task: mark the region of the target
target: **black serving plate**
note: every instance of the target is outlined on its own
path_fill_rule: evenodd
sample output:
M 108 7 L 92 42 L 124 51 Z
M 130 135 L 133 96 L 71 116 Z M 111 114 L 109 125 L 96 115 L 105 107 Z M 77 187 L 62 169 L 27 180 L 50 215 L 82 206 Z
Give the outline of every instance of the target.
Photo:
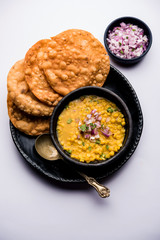
M 124 75 L 118 71 L 115 67 L 111 66 L 110 72 L 105 83 L 103 87 L 108 89 L 114 92 L 121 97 L 126 104 L 130 112 L 132 119 L 133 128 L 132 139 L 130 145 L 120 158 L 118 158 L 116 162 L 110 164 L 105 168 L 101 169 L 93 174 L 93 177 L 100 179 L 106 177 L 110 175 L 119 169 L 131 156 L 134 152 L 139 142 L 141 135 L 143 127 L 143 117 L 142 112 L 139 101 L 134 89 Z M 34 146 L 36 137 L 33 137 L 25 134 L 16 129 L 10 121 L 10 128 L 12 137 L 15 144 L 17 148 L 26 161 L 30 163 L 34 167 L 41 172 L 47 176 L 59 181 L 66 182 L 80 182 L 84 181 L 80 176 L 69 167 L 69 165 L 62 160 L 52 161 L 48 161 L 44 159 L 37 154 Z

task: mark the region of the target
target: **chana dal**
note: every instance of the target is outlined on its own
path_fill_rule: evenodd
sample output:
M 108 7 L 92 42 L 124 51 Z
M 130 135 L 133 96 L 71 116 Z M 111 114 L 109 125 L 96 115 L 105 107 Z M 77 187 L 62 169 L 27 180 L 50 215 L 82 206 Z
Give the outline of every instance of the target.
M 104 98 L 97 96 L 92 95 L 88 95 L 72 101 L 67 105 L 60 115 L 58 119 L 57 126 L 57 132 L 59 141 L 63 148 L 65 150 L 69 153 L 71 157 L 76 159 L 82 162 L 92 162 L 96 160 L 102 161 L 107 159 L 114 155 L 122 146 L 125 135 L 125 120 L 124 116 L 118 108 L 114 103 Z

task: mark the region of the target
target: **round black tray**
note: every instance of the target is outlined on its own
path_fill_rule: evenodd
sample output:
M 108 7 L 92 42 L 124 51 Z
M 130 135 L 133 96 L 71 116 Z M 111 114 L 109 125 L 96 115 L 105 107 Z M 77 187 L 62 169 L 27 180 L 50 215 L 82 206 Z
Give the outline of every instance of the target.
M 133 123 L 133 129 L 132 140 L 129 149 L 125 152 L 124 152 L 123 156 L 116 161 L 116 164 L 111 164 L 105 169 L 99 171 L 95 173 L 94 178 L 100 179 L 106 177 L 110 175 L 119 169 L 131 156 L 134 152 L 139 142 L 141 135 L 143 127 L 143 117 L 141 107 L 137 96 L 135 91 L 129 82 L 123 74 L 111 65 L 110 72 L 105 83 L 103 87 L 111 90 L 121 97 L 128 107 L 130 111 Z M 10 121 L 10 128 L 12 137 L 15 144 L 17 148 L 26 161 L 41 172 L 47 176 L 59 181 L 66 182 L 81 182 L 85 180 L 71 169 L 63 160 L 51 161 L 47 161 L 39 156 L 36 152 L 34 146 L 36 137 L 33 137 L 25 134 L 16 129 Z

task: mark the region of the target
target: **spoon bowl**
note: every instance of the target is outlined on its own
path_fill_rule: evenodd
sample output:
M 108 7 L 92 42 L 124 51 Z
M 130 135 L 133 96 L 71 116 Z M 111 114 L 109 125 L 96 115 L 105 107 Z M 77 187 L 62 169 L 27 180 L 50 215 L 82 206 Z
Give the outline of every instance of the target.
M 43 134 L 38 136 L 35 142 L 35 148 L 38 154 L 42 157 L 47 160 L 49 160 L 54 161 L 52 160 L 62 159 L 62 158 L 54 147 L 50 136 L 49 134 Z

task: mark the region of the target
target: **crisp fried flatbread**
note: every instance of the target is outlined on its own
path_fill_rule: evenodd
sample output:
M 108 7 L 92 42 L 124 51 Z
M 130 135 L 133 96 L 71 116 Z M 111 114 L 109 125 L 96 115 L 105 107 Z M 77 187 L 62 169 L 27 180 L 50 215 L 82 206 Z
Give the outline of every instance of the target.
M 42 68 L 40 68 L 38 64 L 38 60 L 42 58 L 45 59 L 47 57 L 46 52 L 48 44 L 51 40 L 49 39 L 43 39 L 45 40 L 41 40 L 36 43 L 30 48 L 26 54 L 25 59 L 24 67 L 25 73 L 25 78 L 28 84 L 31 91 L 38 99 L 46 104 L 51 105 L 51 106 L 55 105 L 55 101 L 60 100 L 61 96 L 52 89 L 47 81 Z M 45 65 L 45 61 L 44 60 L 44 65 Z
M 47 42 L 47 46 L 45 56 L 38 61 L 39 66 L 41 66 L 45 74 L 50 85 L 54 90 L 60 94 L 65 95 L 74 90 L 80 87 L 87 86 L 102 86 L 105 81 L 110 69 L 110 63 L 108 55 L 104 47 L 92 34 L 88 32 L 83 30 L 72 29 L 63 32 L 52 38 L 53 41 Z
M 29 115 L 19 109 L 13 102 L 9 95 L 9 93 L 7 99 L 8 113 L 9 117 L 13 125 L 18 129 L 28 135 L 32 135 L 34 136 L 49 132 L 49 128 L 50 118 L 41 117 L 37 117 Z
M 36 116 L 49 116 L 53 113 L 53 108 L 55 107 L 49 106 L 41 102 L 33 95 L 28 86 L 28 85 L 25 80 L 24 67 L 24 60 L 20 60 L 15 63 L 10 70 L 8 74 L 7 81 L 7 86 L 10 97 L 19 109 L 23 110 L 24 111 L 29 114 Z

